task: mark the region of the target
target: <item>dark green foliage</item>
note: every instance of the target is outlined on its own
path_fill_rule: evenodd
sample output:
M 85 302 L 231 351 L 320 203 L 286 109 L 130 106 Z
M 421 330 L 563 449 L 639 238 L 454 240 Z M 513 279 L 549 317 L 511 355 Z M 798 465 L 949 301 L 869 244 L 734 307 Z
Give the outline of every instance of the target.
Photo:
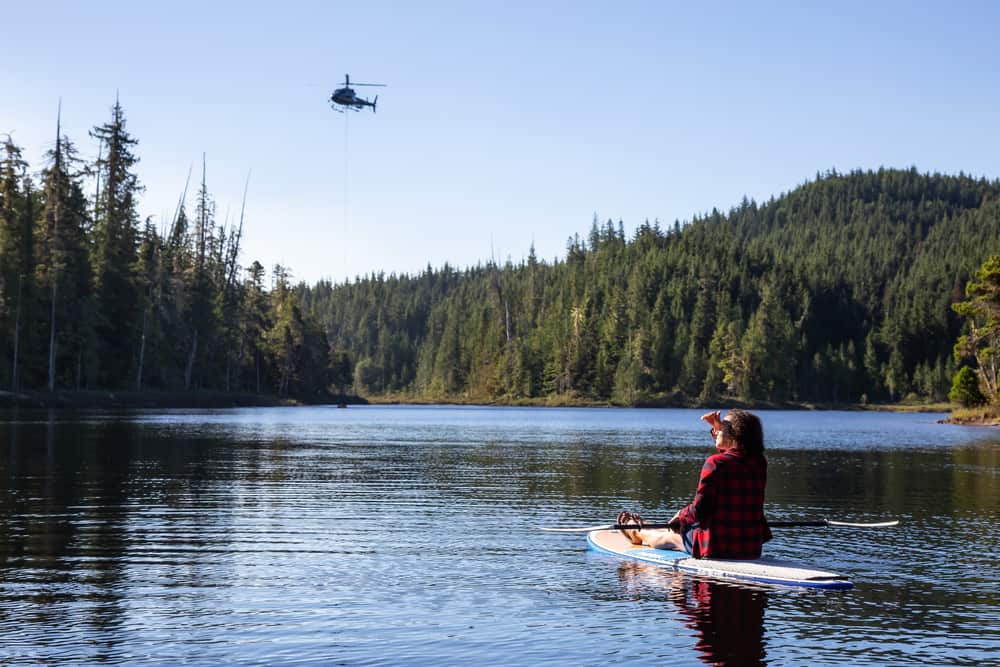
M 546 264 L 531 252 L 525 262 L 481 266 L 458 272 L 448 266 L 414 276 L 377 274 L 342 285 L 321 283 L 301 293 L 309 309 L 323 324 L 333 345 L 358 360 L 367 392 L 407 392 L 427 398 L 456 397 L 478 400 L 512 400 L 559 395 L 628 404 L 681 396 L 706 402 L 718 399 L 843 402 L 898 400 L 911 394 L 941 401 L 956 367 L 950 350 L 962 323 L 950 309 L 971 274 L 990 252 L 1000 252 L 1000 182 L 885 169 L 873 172 L 829 173 L 763 205 L 746 200 L 726 214 L 717 211 L 663 231 L 658 223 L 641 225 L 629 239 L 617 224 L 593 222 L 586 241 L 570 238 L 565 259 Z
M 2 366 L 3 380 L 9 380 L 11 388 L 16 391 L 21 385 L 26 354 L 25 336 L 26 324 L 31 321 L 32 311 L 34 252 L 34 239 L 32 230 L 35 193 L 32 189 L 21 150 L 8 135 L 3 146 L 4 154 L 0 169 L 0 291 L 0 326 L 2 330 L 3 354 Z
M 83 171 L 74 146 L 67 138 L 59 136 L 54 151 L 49 154 L 50 164 L 42 174 L 42 206 L 35 233 L 37 251 L 35 265 L 36 278 L 39 289 L 39 305 L 35 331 L 49 331 L 48 350 L 48 389 L 78 387 L 83 357 L 91 343 L 88 322 L 92 312 L 90 268 L 87 233 L 89 223 L 88 206 L 82 185 Z
M 132 149 L 137 143 L 126 130 L 124 112 L 116 100 L 109 123 L 94 128 L 91 134 L 102 146 L 102 156 L 98 160 L 96 166 L 101 185 L 95 208 L 93 251 L 94 288 L 96 299 L 97 385 L 116 389 L 129 385 L 132 360 L 137 353 L 135 332 L 139 315 L 139 296 L 132 273 L 139 242 L 137 198 L 142 189 L 132 168 L 139 161 Z
M 961 404 L 964 407 L 973 407 L 982 405 L 987 402 L 980 389 L 979 384 L 979 380 L 975 372 L 967 366 L 963 366 L 955 376 L 953 382 L 952 387 L 948 395 L 950 401 Z

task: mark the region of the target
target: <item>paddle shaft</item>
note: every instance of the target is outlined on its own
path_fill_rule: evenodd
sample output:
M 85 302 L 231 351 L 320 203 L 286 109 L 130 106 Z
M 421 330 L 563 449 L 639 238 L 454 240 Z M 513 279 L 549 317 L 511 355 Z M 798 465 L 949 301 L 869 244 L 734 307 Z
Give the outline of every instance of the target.
M 825 520 L 799 521 L 768 521 L 768 525 L 771 527 L 824 527 L 831 525 L 829 521 L 824 519 Z
M 813 520 L 811 521 L 768 521 L 768 525 L 771 527 L 783 528 L 788 527 L 826 527 L 831 524 L 825 520 Z M 641 529 L 662 529 L 671 528 L 670 524 L 664 523 L 643 523 Z M 620 529 L 625 528 L 634 529 L 638 527 L 634 524 L 612 524 L 607 529 Z
M 780 521 L 768 522 L 769 526 L 778 528 L 793 527 L 822 527 L 837 526 L 861 528 L 878 528 L 894 526 L 898 524 L 898 520 L 873 523 L 859 523 L 836 521 L 825 519 L 820 520 L 798 521 Z M 634 524 L 615 524 L 571 528 L 549 527 L 541 527 L 541 530 L 556 532 L 587 532 L 599 530 L 636 529 L 662 529 L 671 528 L 670 523 L 643 523 L 641 527 Z

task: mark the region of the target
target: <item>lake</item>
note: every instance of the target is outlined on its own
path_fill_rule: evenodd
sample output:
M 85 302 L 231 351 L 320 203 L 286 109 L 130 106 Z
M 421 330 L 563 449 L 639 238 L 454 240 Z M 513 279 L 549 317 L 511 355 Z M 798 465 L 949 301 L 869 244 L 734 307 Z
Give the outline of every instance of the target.
M 415 406 L 356 406 L 111 412 L 6 411 L 0 414 L 0 527 L 0 664 L 260 664 L 560 664 L 997 665 L 1000 654 L 1000 479 L 1000 429 L 938 425 L 939 414 L 762 411 L 770 467 L 766 512 L 771 519 L 901 520 L 895 529 L 777 528 L 764 553 L 848 574 L 856 588 L 831 591 L 717 583 L 587 551 L 584 534 L 541 533 L 536 527 L 610 523 L 622 508 L 663 520 L 691 499 L 711 440 L 697 410 L 567 409 Z

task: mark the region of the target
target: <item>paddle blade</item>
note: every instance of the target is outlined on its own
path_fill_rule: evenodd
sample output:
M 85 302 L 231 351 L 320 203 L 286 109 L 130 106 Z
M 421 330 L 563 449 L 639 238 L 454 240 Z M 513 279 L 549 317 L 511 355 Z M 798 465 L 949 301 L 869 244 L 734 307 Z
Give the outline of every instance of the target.
M 616 528 L 614 524 L 608 524 L 610 525 L 605 525 L 585 527 L 539 527 L 539 530 L 551 532 L 589 532 L 597 530 L 608 530 Z
M 878 528 L 895 526 L 899 524 L 898 520 L 883 522 L 867 523 L 863 523 L 841 522 L 832 520 L 828 520 L 827 523 L 831 526 L 860 527 L 867 528 Z

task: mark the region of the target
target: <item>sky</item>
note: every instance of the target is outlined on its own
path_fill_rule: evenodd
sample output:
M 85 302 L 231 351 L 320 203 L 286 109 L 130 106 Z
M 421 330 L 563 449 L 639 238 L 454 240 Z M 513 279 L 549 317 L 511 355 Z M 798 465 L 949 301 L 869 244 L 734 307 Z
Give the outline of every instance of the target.
M 188 177 L 199 182 L 203 155 L 219 222 L 236 220 L 248 181 L 242 264 L 285 265 L 296 280 L 341 282 L 372 273 L 418 273 L 428 266 L 464 268 L 491 260 L 521 262 L 533 246 L 542 259 L 564 258 L 568 237 L 588 234 L 593 219 L 622 221 L 627 232 L 648 220 L 668 224 L 737 205 L 744 196 L 764 202 L 826 172 L 887 167 L 1000 178 L 1000 52 L 995 33 L 1000 21 L 999 2 L 763 2 L 759 3 L 601 2 L 169 2 L 6 2 L 0 3 L 0 133 L 10 133 L 36 172 L 54 143 L 57 111 L 61 102 L 63 131 L 89 160 L 99 150 L 88 130 L 108 121 L 117 94 L 137 145 L 141 216 L 168 225 Z M 326 101 L 347 73 L 355 81 L 387 84 L 385 88 L 355 88 L 362 97 L 378 96 L 378 112 L 336 113 Z

